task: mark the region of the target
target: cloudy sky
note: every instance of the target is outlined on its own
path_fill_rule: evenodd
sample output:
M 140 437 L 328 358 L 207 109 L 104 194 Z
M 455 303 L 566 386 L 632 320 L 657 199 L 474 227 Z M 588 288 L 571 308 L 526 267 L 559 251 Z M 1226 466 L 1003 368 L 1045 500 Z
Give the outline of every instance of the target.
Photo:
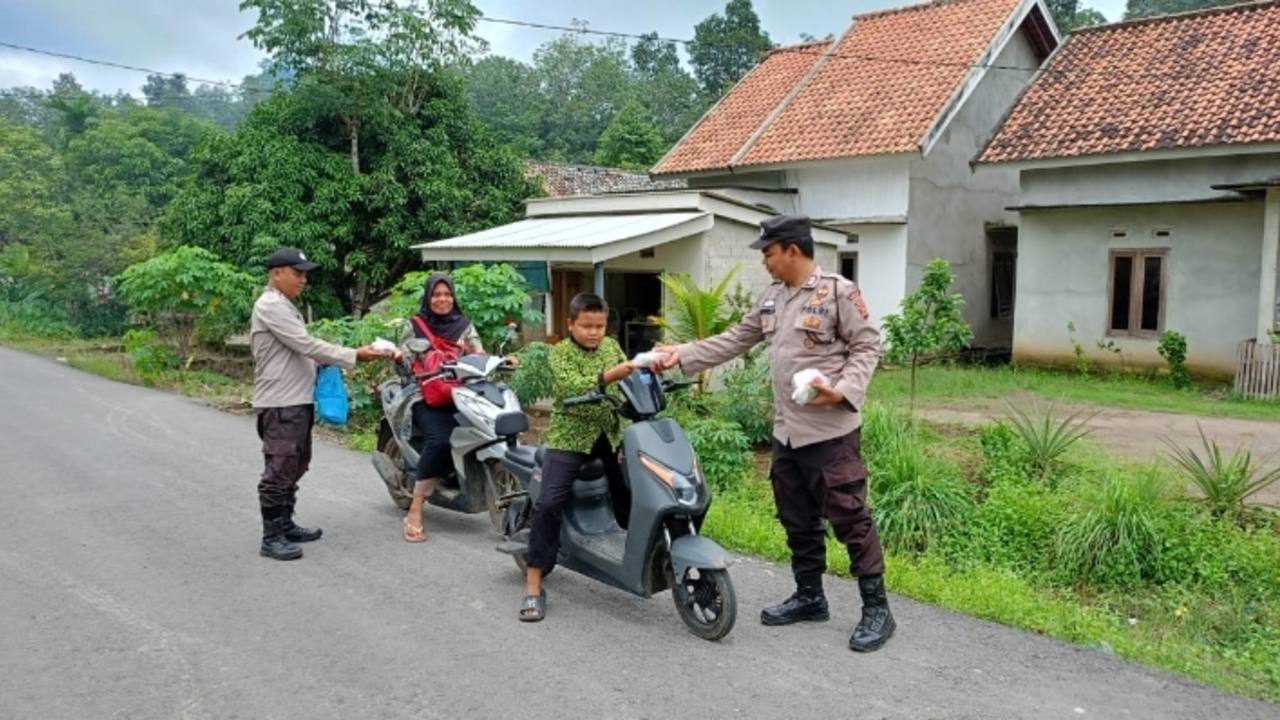
M 189 77 L 235 82 L 256 71 L 261 54 L 238 36 L 254 24 L 254 14 L 238 12 L 239 0 L 0 0 L 0 42 L 169 72 L 185 72 Z M 587 21 L 592 29 L 636 32 L 656 31 L 664 37 L 689 38 L 696 23 L 723 8 L 726 0 L 599 0 L 593 4 L 575 0 L 473 0 L 486 16 L 566 26 L 575 18 Z M 818 37 L 842 32 L 855 13 L 907 4 L 908 0 L 754 0 L 764 28 L 775 42 L 796 42 L 804 32 Z M 47 87 L 60 72 L 73 72 L 84 86 L 110 94 L 120 90 L 139 95 L 146 73 L 116 69 L 0 47 L 0 88 L 19 86 Z M 481 22 L 478 32 L 491 44 L 491 52 L 528 61 L 536 47 L 557 36 L 557 32 Z M 1124 0 L 1085 0 L 1109 18 L 1117 21 L 1123 13 Z

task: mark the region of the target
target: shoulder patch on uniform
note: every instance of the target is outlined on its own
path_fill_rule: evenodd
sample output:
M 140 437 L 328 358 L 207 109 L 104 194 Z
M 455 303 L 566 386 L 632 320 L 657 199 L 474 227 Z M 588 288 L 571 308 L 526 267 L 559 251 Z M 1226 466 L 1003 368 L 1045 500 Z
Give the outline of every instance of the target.
M 863 321 L 869 320 L 870 314 L 858 288 L 854 287 L 848 294 L 848 298 L 858 312 Z

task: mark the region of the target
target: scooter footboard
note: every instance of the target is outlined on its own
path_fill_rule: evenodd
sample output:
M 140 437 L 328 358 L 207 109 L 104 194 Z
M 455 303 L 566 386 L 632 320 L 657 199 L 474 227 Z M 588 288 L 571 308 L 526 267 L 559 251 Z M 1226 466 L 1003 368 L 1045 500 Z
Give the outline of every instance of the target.
M 729 553 L 713 541 L 705 537 L 696 535 L 686 535 L 675 539 L 672 543 L 670 553 L 673 570 L 677 579 L 684 577 L 685 571 L 691 567 L 701 569 L 724 569 L 728 567 L 730 558 Z

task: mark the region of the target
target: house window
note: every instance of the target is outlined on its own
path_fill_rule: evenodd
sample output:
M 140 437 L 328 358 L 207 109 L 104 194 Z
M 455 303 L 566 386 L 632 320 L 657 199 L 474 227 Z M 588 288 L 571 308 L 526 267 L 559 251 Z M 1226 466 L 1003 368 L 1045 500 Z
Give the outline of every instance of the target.
M 1168 248 L 1133 250 L 1111 250 L 1109 264 L 1109 286 L 1108 335 L 1154 336 L 1159 334 L 1164 325 Z
M 847 279 L 856 283 L 858 280 L 859 252 L 842 252 L 840 255 L 840 275 Z

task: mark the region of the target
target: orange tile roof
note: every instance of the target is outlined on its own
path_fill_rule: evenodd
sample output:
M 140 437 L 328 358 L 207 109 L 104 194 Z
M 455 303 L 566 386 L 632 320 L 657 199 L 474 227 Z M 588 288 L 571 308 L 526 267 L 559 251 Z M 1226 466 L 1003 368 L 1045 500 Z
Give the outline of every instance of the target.
M 1047 65 L 1047 70 L 1026 91 L 980 157 L 979 162 L 992 163 L 1229 144 L 1280 143 L 1280 1 L 1227 7 L 1081 30 L 1071 35 Z
M 819 42 L 774 49 L 706 114 L 654 168 L 653 174 L 667 174 L 727 168 L 733 157 L 759 128 L 773 109 L 780 104 L 796 84 L 815 64 L 831 42 Z
M 921 5 L 855 16 L 853 26 L 832 46 L 821 44 L 775 50 L 702 119 L 652 171 L 656 175 L 693 172 L 844 157 L 915 151 L 973 64 L 978 62 L 1022 0 L 936 0 Z

